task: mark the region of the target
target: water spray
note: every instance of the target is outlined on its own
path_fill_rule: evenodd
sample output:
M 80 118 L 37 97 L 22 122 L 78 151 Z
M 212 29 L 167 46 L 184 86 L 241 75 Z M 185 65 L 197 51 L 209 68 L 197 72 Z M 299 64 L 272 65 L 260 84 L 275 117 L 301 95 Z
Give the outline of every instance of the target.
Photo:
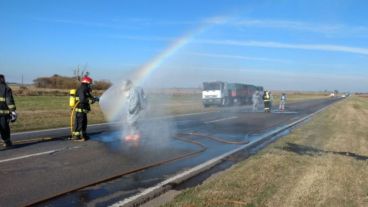
M 200 26 L 188 33 L 177 39 L 164 50 L 133 73 L 130 78 L 136 86 L 143 87 L 153 72 L 159 68 L 165 61 L 172 56 L 179 50 L 193 40 L 195 36 L 199 34 L 209 27 L 209 26 L 224 22 L 225 18 L 212 18 L 212 19 L 204 21 Z M 126 113 L 128 105 L 127 102 L 127 97 L 121 90 L 124 84 L 122 80 L 108 89 L 100 98 L 100 104 L 103 112 L 106 118 L 109 122 L 114 122 L 118 121 L 122 123 L 122 130 L 127 129 L 124 126 L 127 114 Z M 167 121 L 158 125 L 158 122 L 150 122 L 147 121 L 142 125 L 149 137 L 153 137 L 156 139 L 171 136 L 171 131 L 175 130 L 175 126 Z M 152 108 L 164 110 L 162 104 L 155 104 Z M 162 132 L 157 132 L 158 128 Z M 152 105 L 152 102 L 147 104 Z

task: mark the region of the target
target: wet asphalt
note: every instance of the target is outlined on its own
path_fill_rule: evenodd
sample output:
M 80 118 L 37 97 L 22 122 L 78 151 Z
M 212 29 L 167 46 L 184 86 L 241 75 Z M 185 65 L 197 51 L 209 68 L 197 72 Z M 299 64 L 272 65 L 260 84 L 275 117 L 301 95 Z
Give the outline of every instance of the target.
M 150 164 L 177 157 L 187 153 L 198 151 L 200 147 L 191 143 L 175 139 L 175 134 L 194 132 L 219 137 L 226 140 L 237 141 L 251 140 L 268 131 L 292 122 L 337 101 L 339 99 L 322 99 L 320 100 L 311 100 L 287 105 L 286 112 L 280 113 L 276 110 L 272 113 L 252 112 L 249 106 L 220 108 L 216 112 L 196 114 L 161 119 L 157 118 L 143 120 L 141 125 L 144 129 L 142 137 L 138 142 L 126 142 L 121 132 L 104 124 L 95 126 L 89 128 L 90 132 L 95 132 L 87 142 L 77 142 L 64 139 L 69 129 L 62 129 L 29 133 L 18 133 L 13 136 L 14 141 L 32 139 L 36 137 L 61 137 L 56 139 L 31 142 L 17 145 L 14 149 L 8 150 L 0 149 L 0 206 L 25 206 L 59 194 L 109 178 Z M 56 198 L 52 200 L 39 204 L 39 206 L 107 206 L 134 194 L 145 188 L 153 185 L 177 173 L 238 147 L 234 144 L 226 144 L 203 138 L 194 136 L 187 139 L 199 142 L 206 147 L 205 151 L 195 156 L 158 166 L 134 173 L 100 184 L 91 186 Z

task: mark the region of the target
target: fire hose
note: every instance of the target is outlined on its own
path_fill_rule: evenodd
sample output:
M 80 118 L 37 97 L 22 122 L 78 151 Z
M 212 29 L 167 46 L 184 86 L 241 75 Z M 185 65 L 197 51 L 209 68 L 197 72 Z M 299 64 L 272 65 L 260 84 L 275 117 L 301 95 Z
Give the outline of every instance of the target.
M 175 139 L 193 144 L 199 146 L 199 149 L 196 151 L 187 153 L 165 160 L 160 161 L 153 163 L 151 163 L 141 167 L 132 169 L 112 176 L 107 178 L 102 179 L 93 183 L 81 186 L 77 188 L 71 189 L 44 199 L 36 201 L 26 205 L 27 206 L 31 206 L 41 204 L 46 202 L 76 191 L 100 184 L 105 183 L 109 181 L 117 179 L 130 174 L 139 172 L 150 168 L 155 167 L 175 161 L 187 158 L 198 154 L 203 152 L 209 149 L 201 143 L 190 139 L 186 139 L 185 137 L 200 137 L 210 139 L 219 142 L 227 144 L 237 144 L 239 145 L 248 143 L 248 141 L 238 141 L 240 142 L 232 141 L 228 141 L 215 136 L 201 134 L 196 132 L 191 133 L 179 133 L 175 135 Z
M 73 132 L 74 124 L 73 119 L 74 121 L 74 115 L 77 105 L 78 107 L 79 101 L 77 101 L 75 105 L 73 107 L 71 111 L 70 122 L 71 137 L 73 136 Z
M 102 179 L 93 183 L 92 183 L 85 185 L 59 193 L 50 197 L 36 201 L 34 201 L 24 206 L 32 206 L 41 204 L 51 200 L 76 191 L 107 182 L 127 175 L 145 170 L 150 168 L 155 167 L 175 161 L 187 158 L 203 152 L 207 150 L 208 149 L 204 145 L 199 142 L 187 139 L 184 139 L 185 135 L 178 135 L 174 137 L 176 139 L 194 144 L 195 145 L 199 146 L 199 148 L 197 151 L 186 153 L 182 155 L 176 156 L 176 157 L 149 164 L 141 167 L 132 169 L 125 172 L 120 173 L 107 178 Z

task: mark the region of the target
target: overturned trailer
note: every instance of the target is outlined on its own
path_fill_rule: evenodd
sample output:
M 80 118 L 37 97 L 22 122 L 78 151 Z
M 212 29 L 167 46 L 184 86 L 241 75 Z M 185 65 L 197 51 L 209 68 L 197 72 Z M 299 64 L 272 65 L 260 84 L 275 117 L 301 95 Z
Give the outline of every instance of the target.
M 219 81 L 213 82 L 204 82 L 203 84 L 202 97 L 202 101 L 205 108 L 212 105 L 222 106 L 239 105 L 245 105 L 252 104 L 252 95 L 257 91 L 263 91 L 263 87 L 246 84 L 236 83 L 230 83 Z

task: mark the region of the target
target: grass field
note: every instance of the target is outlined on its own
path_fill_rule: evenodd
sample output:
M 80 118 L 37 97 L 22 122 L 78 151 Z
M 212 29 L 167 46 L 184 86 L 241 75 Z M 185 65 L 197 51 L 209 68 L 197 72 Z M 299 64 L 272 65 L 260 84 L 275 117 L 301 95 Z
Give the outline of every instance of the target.
M 67 96 L 15 96 L 18 115 L 18 121 L 11 125 L 12 131 L 23 131 L 40 129 L 44 129 L 69 126 L 70 122 L 70 118 L 69 97 Z M 214 110 L 216 108 L 204 109 L 201 104 L 200 96 L 190 95 L 178 95 L 170 96 L 164 95 L 160 96 L 154 95 L 156 96 L 149 96 L 149 101 L 152 108 L 149 112 L 149 116 L 163 116 L 177 114 L 190 113 Z M 89 124 L 100 123 L 106 122 L 105 118 L 98 104 L 94 104 L 90 113 L 88 114 Z
M 368 117 L 368 99 L 355 96 L 341 102 L 337 103 L 285 137 L 272 144 L 254 156 L 240 163 L 223 173 L 210 179 L 200 186 L 186 190 L 166 206 L 245 206 L 249 207 L 256 206 L 332 206 L 368 206 L 368 133 L 367 129 Z
M 17 107 L 17 111 L 19 115 L 17 123 L 11 124 L 12 131 L 22 131 L 60 127 L 64 127 L 69 126 L 70 120 L 70 109 L 68 105 L 68 96 L 64 95 L 55 95 L 27 96 L 21 95 L 15 97 Z M 149 112 L 148 111 L 149 116 L 160 116 L 180 114 L 218 110 L 218 107 L 203 108 L 201 100 L 201 94 L 180 94 L 168 95 L 148 94 L 148 100 L 151 106 L 152 106 Z M 94 104 L 88 118 L 89 118 L 89 124 L 106 122 L 102 112 L 98 104 Z M 325 95 L 316 93 L 308 94 L 297 94 L 288 94 L 288 102 L 293 102 L 308 99 L 323 98 L 327 97 Z M 275 99 L 276 105 L 277 103 L 278 97 L 276 93 Z
M 288 93 L 287 96 L 287 103 L 294 103 L 300 101 L 302 101 L 308 99 L 310 100 L 315 99 L 327 98 L 329 94 L 325 93 Z M 274 93 L 273 96 L 273 100 L 274 100 L 273 104 L 276 106 L 278 105 L 280 101 L 281 93 Z
M 69 126 L 70 120 L 70 110 L 67 96 L 19 96 L 15 98 L 18 115 L 18 121 L 11 125 L 13 131 L 21 131 L 52 128 Z M 97 123 L 104 122 L 104 118 L 102 113 L 98 106 L 99 105 L 93 105 L 91 113 L 89 115 L 89 123 Z

